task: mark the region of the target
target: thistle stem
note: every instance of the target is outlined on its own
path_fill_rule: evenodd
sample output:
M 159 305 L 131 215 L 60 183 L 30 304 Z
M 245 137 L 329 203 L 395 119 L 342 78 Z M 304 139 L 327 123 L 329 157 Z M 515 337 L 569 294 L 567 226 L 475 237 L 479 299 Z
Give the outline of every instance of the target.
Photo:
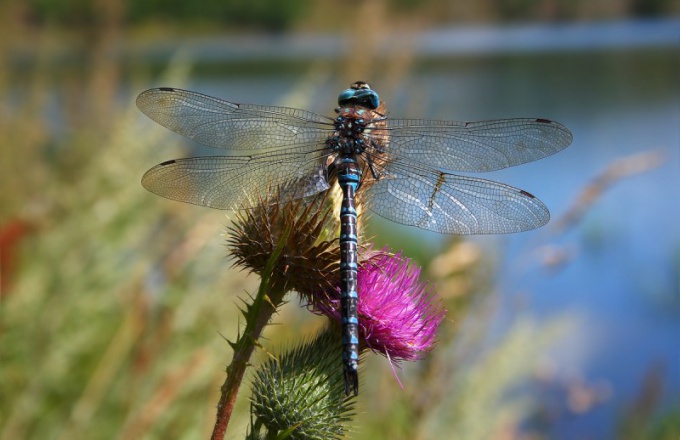
M 261 274 L 261 282 L 256 296 L 250 304 L 245 309 L 246 326 L 243 332 L 234 343 L 230 343 L 234 351 L 232 362 L 226 369 L 227 376 L 221 388 L 221 395 L 217 407 L 217 414 L 211 440 L 223 440 L 232 414 L 240 386 L 251 356 L 265 327 L 273 314 L 282 303 L 285 292 L 282 286 L 275 286 L 272 280 L 272 273 L 281 254 L 290 232 L 290 226 L 284 231 L 268 260 L 265 270 Z

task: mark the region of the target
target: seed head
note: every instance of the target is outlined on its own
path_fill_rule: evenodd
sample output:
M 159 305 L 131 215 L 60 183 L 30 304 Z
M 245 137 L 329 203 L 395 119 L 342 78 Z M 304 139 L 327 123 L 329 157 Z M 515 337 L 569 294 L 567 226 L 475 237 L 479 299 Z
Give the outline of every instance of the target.
M 340 253 L 337 241 L 337 223 L 332 215 L 332 206 L 324 193 L 309 200 L 300 199 L 282 203 L 274 201 L 264 200 L 255 208 L 237 212 L 235 223 L 229 229 L 228 247 L 235 258 L 235 265 L 262 275 L 273 251 L 280 243 L 283 247 L 270 275 L 274 284 L 286 290 L 295 290 L 306 296 L 310 292 L 329 289 L 333 284 L 331 281 L 339 269 Z

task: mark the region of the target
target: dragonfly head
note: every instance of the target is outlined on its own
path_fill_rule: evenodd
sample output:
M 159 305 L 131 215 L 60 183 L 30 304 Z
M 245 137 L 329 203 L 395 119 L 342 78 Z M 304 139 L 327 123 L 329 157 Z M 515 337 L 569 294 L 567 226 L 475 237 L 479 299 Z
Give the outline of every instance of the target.
M 353 105 L 360 105 L 374 111 L 380 104 L 380 99 L 377 93 L 371 89 L 367 83 L 359 81 L 352 84 L 349 89 L 344 90 L 338 97 L 338 102 L 340 106 Z

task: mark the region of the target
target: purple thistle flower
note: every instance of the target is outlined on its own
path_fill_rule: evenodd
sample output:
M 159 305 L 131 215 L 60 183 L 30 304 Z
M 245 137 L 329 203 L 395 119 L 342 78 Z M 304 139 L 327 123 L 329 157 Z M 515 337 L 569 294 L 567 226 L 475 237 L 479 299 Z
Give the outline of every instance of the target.
M 446 311 L 435 299 L 432 286 L 418 281 L 421 269 L 399 253 L 395 255 L 384 250 L 374 254 L 360 266 L 358 273 L 358 286 L 359 296 L 358 309 L 360 328 L 360 336 L 366 347 L 384 354 L 393 361 L 420 359 L 427 352 L 433 348 L 437 331 Z M 335 321 L 340 321 L 340 303 L 339 290 L 335 290 L 329 300 L 314 302 L 313 309 L 317 312 L 328 316 Z

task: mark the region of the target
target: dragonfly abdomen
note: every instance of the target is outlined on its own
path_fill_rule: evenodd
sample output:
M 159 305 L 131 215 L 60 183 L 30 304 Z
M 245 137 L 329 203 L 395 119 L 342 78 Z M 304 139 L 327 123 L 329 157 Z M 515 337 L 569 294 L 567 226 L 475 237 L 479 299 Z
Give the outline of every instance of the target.
M 338 181 L 343 195 L 340 215 L 341 227 L 339 244 L 341 252 L 340 277 L 343 358 L 346 395 L 352 390 L 356 396 L 358 391 L 359 327 L 357 309 L 358 303 L 357 280 L 358 266 L 357 239 L 357 215 L 355 199 L 355 194 L 361 179 L 361 170 L 357 161 L 353 156 L 344 156 L 336 159 L 336 165 Z

